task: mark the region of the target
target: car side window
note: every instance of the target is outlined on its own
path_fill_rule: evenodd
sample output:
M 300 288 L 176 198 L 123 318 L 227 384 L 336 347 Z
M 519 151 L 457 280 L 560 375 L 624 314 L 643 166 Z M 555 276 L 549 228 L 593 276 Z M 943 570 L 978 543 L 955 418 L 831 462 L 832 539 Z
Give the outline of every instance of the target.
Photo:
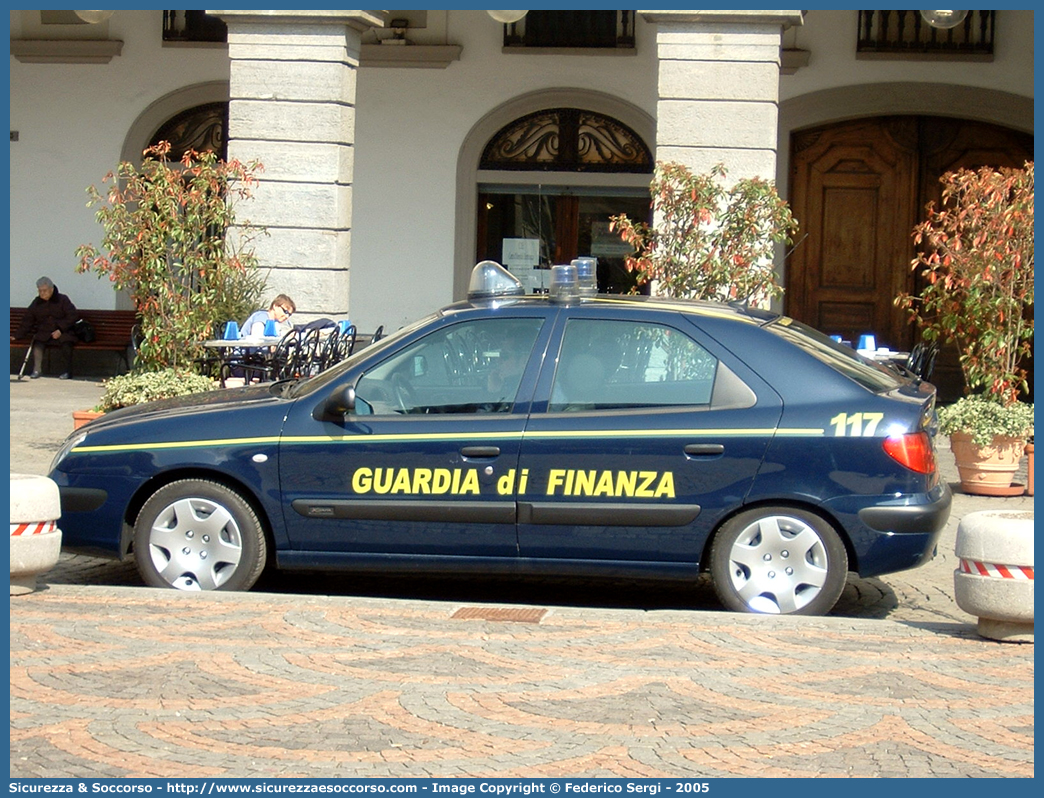
M 510 412 L 535 341 L 543 322 L 541 318 L 499 318 L 467 321 L 441 328 L 397 352 L 363 375 L 356 385 L 357 412 L 361 414 L 445 414 Z
M 710 407 L 719 361 L 689 336 L 674 328 L 659 324 L 589 319 L 572 319 L 567 323 L 551 393 L 549 412 L 565 412 L 692 405 Z

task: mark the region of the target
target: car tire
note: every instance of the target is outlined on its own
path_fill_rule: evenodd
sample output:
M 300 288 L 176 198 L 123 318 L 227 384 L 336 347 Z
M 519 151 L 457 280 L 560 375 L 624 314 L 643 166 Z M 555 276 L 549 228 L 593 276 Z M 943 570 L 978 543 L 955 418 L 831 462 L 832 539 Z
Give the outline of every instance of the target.
M 766 506 L 744 511 L 728 520 L 715 535 L 710 552 L 710 568 L 715 591 L 726 608 L 734 611 L 769 614 L 823 615 L 833 607 L 843 590 L 847 576 L 848 564 L 845 547 L 834 528 L 821 517 L 811 512 L 795 508 Z
M 208 480 L 189 479 L 173 482 L 159 489 L 144 504 L 134 525 L 134 553 L 139 572 L 147 585 L 185 590 L 247 590 L 254 585 L 263 570 L 267 556 L 267 546 L 261 522 L 251 506 L 239 494 L 223 485 Z

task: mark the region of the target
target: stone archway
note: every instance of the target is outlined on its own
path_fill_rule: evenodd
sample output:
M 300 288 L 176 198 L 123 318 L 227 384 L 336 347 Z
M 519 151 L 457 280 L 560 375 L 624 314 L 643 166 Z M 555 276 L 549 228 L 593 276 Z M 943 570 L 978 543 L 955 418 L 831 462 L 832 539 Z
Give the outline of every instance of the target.
M 217 81 L 187 86 L 170 93 L 153 102 L 141 112 L 128 129 L 121 150 L 121 160 L 140 165 L 143 152 L 160 128 L 179 114 L 193 108 L 213 103 L 229 103 L 229 83 Z

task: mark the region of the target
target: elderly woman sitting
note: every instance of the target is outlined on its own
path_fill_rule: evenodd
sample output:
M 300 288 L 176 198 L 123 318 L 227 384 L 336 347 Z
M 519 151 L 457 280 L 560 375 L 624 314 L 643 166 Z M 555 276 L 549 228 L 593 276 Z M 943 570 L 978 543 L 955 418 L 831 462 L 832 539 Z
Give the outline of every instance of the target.
M 72 348 L 77 339 L 71 329 L 78 318 L 78 310 L 67 296 L 60 293 L 51 279 L 45 276 L 36 281 L 38 295 L 29 305 L 16 334 L 11 337 L 12 341 L 30 338 L 34 362 L 31 379 L 39 378 L 42 373 L 44 346 L 55 345 L 61 348 L 62 368 L 59 379 L 68 379 L 71 371 Z

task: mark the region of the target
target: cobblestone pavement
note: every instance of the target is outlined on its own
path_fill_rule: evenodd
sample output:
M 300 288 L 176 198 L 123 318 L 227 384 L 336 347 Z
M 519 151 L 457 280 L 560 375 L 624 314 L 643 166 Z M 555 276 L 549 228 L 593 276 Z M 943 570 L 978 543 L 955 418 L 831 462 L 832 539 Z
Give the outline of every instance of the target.
M 1033 777 L 1033 645 L 986 642 L 952 600 L 953 536 L 962 514 L 987 507 L 1032 508 L 1032 497 L 985 499 L 959 494 L 936 560 L 920 569 L 877 579 L 853 579 L 832 615 L 823 619 L 753 617 L 721 612 L 706 582 L 687 587 L 605 583 L 574 585 L 548 580 L 396 580 L 312 574 L 271 575 L 251 594 L 189 594 L 143 588 L 131 565 L 66 554 L 33 594 L 11 598 L 11 777 L 19 777 L 659 777 L 954 776 Z M 41 474 L 68 427 L 37 431 L 19 419 L 34 400 L 45 416 L 52 404 L 12 384 L 12 470 Z M 89 384 L 73 385 L 65 404 L 98 389 Z M 953 481 L 951 457 L 943 451 L 944 477 Z
M 918 624 L 843 618 L 769 618 L 710 612 L 474 605 L 422 601 L 245 593 L 190 595 L 146 589 L 62 585 L 11 600 L 11 775 L 102 777 L 670 777 L 948 776 L 1033 777 L 1033 645 L 987 642 L 965 624 Z

